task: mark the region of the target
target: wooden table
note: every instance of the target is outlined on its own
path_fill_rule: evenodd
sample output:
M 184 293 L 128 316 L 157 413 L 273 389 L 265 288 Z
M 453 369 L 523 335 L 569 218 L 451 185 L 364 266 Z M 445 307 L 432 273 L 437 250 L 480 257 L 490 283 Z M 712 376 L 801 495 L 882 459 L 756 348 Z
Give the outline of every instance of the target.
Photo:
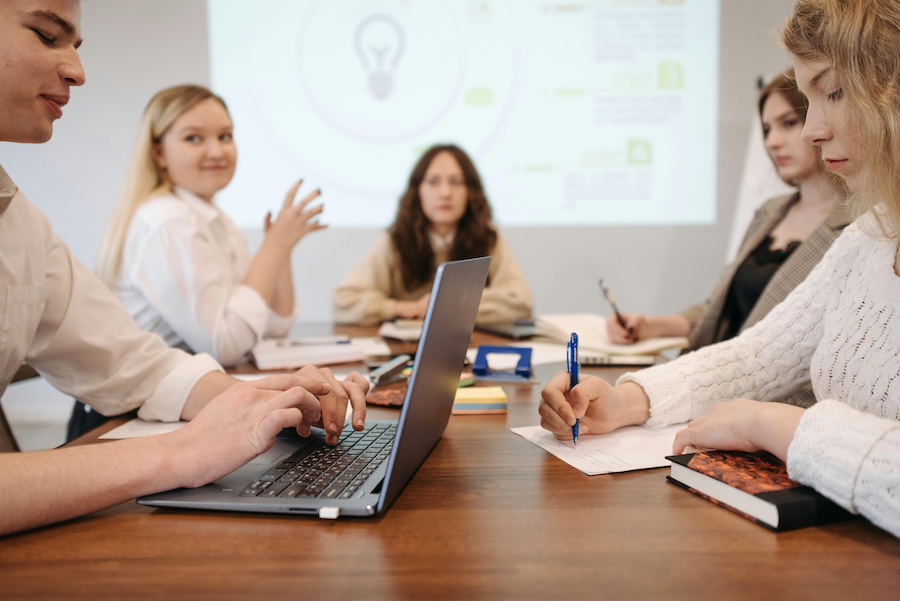
M 900 588 L 900 541 L 859 518 L 845 523 L 775 534 L 665 482 L 666 469 L 588 477 L 508 430 L 512 427 L 536 424 L 540 386 L 508 387 L 508 415 L 452 417 L 444 437 L 390 510 L 382 518 L 324 521 L 313 518 L 154 509 L 128 502 L 78 520 L 0 539 L 0 599 L 461 599 L 842 599 L 896 599 Z M 537 368 L 538 378 L 544 383 L 558 366 Z M 622 370 L 592 370 L 611 380 Z M 397 411 L 372 410 L 369 416 L 381 419 Z

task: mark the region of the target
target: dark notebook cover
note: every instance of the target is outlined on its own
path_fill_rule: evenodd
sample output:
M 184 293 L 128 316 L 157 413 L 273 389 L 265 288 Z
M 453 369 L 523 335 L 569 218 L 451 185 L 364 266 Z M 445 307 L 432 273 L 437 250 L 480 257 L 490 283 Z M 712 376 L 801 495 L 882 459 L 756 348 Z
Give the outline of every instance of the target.
M 711 451 L 666 457 L 673 463 L 669 481 L 759 524 L 776 531 L 789 530 L 836 521 L 848 518 L 851 514 L 813 489 L 796 483 L 788 477 L 785 464 L 778 458 L 766 452 L 749 453 L 741 452 Z M 731 488 L 724 489 L 719 482 Z

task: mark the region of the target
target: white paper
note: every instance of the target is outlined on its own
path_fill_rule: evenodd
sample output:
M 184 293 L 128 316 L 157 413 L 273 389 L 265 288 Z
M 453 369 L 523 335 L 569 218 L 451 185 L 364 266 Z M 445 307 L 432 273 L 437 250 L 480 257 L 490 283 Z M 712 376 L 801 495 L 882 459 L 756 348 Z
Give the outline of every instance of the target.
M 674 348 L 687 348 L 689 339 L 682 337 L 666 337 L 641 340 L 633 344 L 625 345 L 616 344 L 609 341 L 606 326 L 606 318 L 597 314 L 564 314 L 542 315 L 536 317 L 537 335 L 546 336 L 561 342 L 567 342 L 571 333 L 576 332 L 579 338 L 579 353 L 591 350 L 608 354 L 651 354 Z
M 135 418 L 127 422 L 100 436 L 99 439 L 119 439 L 138 438 L 167 433 L 172 432 L 179 429 L 189 422 L 184 421 L 174 422 L 149 422 L 139 418 Z
M 387 343 L 380 337 L 356 337 L 351 339 L 350 345 L 358 349 L 366 356 L 391 356 L 391 350 Z
M 646 428 L 642 426 L 625 427 L 605 435 L 588 435 L 580 436 L 576 448 L 571 440 L 563 441 L 558 440 L 548 431 L 538 426 L 513 428 L 512 432 L 530 441 L 588 475 L 595 475 L 669 466 L 670 462 L 664 458 L 672 453 L 675 434 L 686 427 L 685 423 L 660 429 Z
M 411 323 L 401 322 L 400 324 L 390 321 L 381 323 L 381 325 L 378 331 L 379 336 L 408 342 L 417 341 L 421 336 L 423 327 L 422 324 L 415 325 Z

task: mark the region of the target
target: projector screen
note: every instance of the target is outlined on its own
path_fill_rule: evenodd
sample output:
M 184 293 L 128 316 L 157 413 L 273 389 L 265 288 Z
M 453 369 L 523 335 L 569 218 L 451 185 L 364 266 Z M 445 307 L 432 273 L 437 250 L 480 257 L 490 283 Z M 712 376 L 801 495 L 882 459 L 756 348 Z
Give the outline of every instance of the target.
M 293 180 L 304 178 L 303 192 L 321 188 L 325 222 L 331 226 L 384 227 L 392 221 L 399 196 L 419 155 L 433 143 L 456 143 L 471 155 L 482 176 L 496 221 L 504 227 L 636 224 L 714 224 L 717 163 L 719 0 L 600 0 L 566 3 L 531 0 L 273 0 L 251 3 L 242 0 L 208 0 L 211 85 L 228 102 L 240 156 L 233 184 L 217 196 L 217 203 L 243 227 L 260 227 L 265 211 L 276 210 Z

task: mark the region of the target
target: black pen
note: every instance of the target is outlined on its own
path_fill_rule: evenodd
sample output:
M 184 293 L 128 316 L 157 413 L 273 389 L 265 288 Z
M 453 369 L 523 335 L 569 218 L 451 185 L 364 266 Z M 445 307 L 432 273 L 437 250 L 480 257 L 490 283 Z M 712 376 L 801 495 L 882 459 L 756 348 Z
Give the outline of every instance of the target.
M 607 301 L 613 310 L 617 321 L 621 327 L 627 331 L 632 338 L 634 338 L 634 334 L 633 329 L 628 326 L 618 309 L 614 299 L 605 284 L 605 280 L 602 278 L 599 279 L 599 285 Z

